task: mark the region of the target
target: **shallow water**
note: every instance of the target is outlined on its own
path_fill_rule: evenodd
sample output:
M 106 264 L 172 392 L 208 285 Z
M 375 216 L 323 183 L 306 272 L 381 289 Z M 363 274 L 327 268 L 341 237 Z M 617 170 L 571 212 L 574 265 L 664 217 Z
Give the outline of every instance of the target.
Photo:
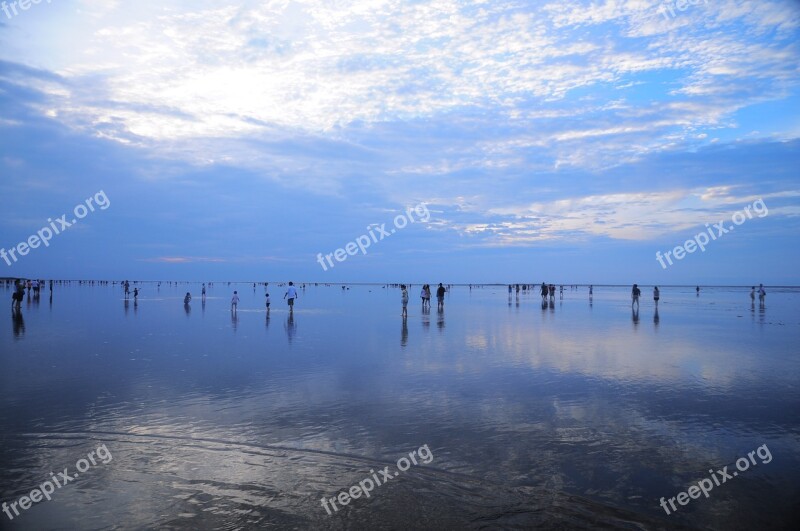
M 628 287 L 596 287 L 591 304 L 585 287 L 543 308 L 537 293 L 508 297 L 505 287 L 452 288 L 442 312 L 422 313 L 413 286 L 407 321 L 400 317 L 399 290 L 373 286 L 310 286 L 301 291 L 295 312 L 288 313 L 279 287 L 271 287 L 273 306 L 267 318 L 261 286 L 214 284 L 204 305 L 198 284 L 174 286 L 144 284 L 138 302 L 123 300 L 121 286 L 56 286 L 53 301 L 29 299 L 0 331 L 1 500 L 10 504 L 65 468 L 74 472 L 76 461 L 104 443 L 112 457 L 11 520 L 0 513 L 0 527 L 12 529 L 106 529 L 110 528 L 235 529 L 264 527 L 353 529 L 404 528 L 660 528 L 741 529 L 794 528 L 800 491 L 800 291 L 770 288 L 765 309 L 751 308 L 747 289 L 704 288 L 699 297 L 689 288 L 664 288 L 657 318 L 647 288 L 638 315 L 631 313 Z M 426 444 L 433 456 L 329 515 L 320 501 L 349 488 Z M 758 455 L 746 471 L 667 515 L 658 504 L 703 479 L 766 444 L 773 461 L 766 463 Z M 233 289 L 238 289 L 242 300 L 234 317 L 228 306 Z M 195 296 L 188 309 L 182 303 L 186 290 Z

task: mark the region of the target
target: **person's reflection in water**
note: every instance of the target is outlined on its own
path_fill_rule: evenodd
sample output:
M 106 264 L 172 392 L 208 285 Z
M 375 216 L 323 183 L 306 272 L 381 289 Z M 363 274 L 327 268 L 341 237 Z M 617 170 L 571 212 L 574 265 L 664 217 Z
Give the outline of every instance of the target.
M 632 306 L 632 319 L 635 326 L 638 325 L 639 319 L 639 310 L 638 306 Z
M 653 321 L 656 328 L 658 327 L 660 318 L 659 317 L 658 307 L 656 306 L 655 310 L 654 315 Z
M 443 308 L 438 310 L 437 315 L 438 313 L 437 320 L 437 326 L 441 333 L 445 325 L 444 315 L 444 311 Z
M 265 324 L 265 328 L 269 329 L 268 328 L 270 323 L 270 312 L 268 308 L 266 312 Z
M 23 338 L 25 331 L 25 326 L 23 316 L 20 308 L 12 308 L 12 317 L 13 331 L 15 339 Z
M 546 311 L 548 307 L 548 304 L 546 299 L 544 299 L 542 300 L 541 309 L 544 311 Z
M 236 329 L 237 331 L 238 321 L 238 312 L 234 309 L 232 307 L 231 312 L 232 327 L 235 333 Z
M 191 308 L 188 302 L 186 303 L 184 303 L 184 309 L 187 316 L 187 317 L 189 316 L 191 312 Z M 127 306 L 127 301 L 126 304 Z
M 290 311 L 287 320 L 285 324 L 285 328 L 289 344 L 291 344 L 293 339 L 296 332 L 296 324 L 294 319 L 294 315 L 293 311 Z
M 405 315 L 402 319 L 401 342 L 401 347 L 406 347 L 408 342 L 408 333 L 407 318 Z
M 554 314 L 555 308 L 555 302 L 554 298 L 551 298 L 549 302 L 549 307 L 552 313 L 553 312 Z
M 202 299 L 201 306 L 202 313 L 204 316 L 206 305 L 206 300 L 204 296 Z
M 129 300 L 126 298 L 124 301 L 124 311 L 126 317 L 128 315 L 129 307 Z
M 430 308 L 423 307 L 421 315 L 422 315 L 422 322 L 423 326 L 425 329 L 429 329 L 430 323 Z
M 135 297 L 134 302 L 134 314 L 136 315 L 138 312 L 138 301 Z

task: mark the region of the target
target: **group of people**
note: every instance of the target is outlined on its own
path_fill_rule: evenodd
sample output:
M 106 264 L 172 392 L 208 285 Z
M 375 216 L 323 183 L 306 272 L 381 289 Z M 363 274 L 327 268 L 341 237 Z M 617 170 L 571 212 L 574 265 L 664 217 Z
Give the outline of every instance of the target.
M 430 309 L 431 293 L 431 289 L 429 284 L 424 284 L 421 289 L 420 295 L 422 302 L 422 306 L 423 310 Z M 441 311 L 444 306 L 444 299 L 447 289 L 440 282 L 436 291 L 437 297 L 437 309 Z M 408 293 L 405 285 L 401 285 L 401 290 L 402 292 L 401 299 L 403 306 L 403 315 L 407 315 Z
M 298 292 L 293 282 L 290 281 L 286 292 L 283 298 L 288 301 L 289 311 L 293 313 L 294 302 L 298 297 Z M 231 311 L 235 313 L 237 312 L 240 299 L 238 294 L 238 290 L 235 290 L 231 299 Z M 270 294 L 267 290 L 265 293 L 266 307 L 267 314 L 270 312 L 271 300 Z M 184 305 L 188 306 L 192 299 L 191 293 L 187 292 L 184 298 Z M 205 302 L 207 293 L 206 288 L 206 284 L 204 283 L 201 290 L 202 301 Z M 265 286 L 269 285 L 265 282 Z M 254 284 L 254 290 L 256 285 Z
M 12 307 L 18 309 L 21 307 L 21 303 L 25 296 L 26 289 L 29 296 L 32 294 L 37 301 L 41 294 L 41 290 L 48 284 L 43 280 L 28 280 L 24 281 L 18 278 L 14 282 L 14 291 L 12 294 Z M 50 298 L 52 303 L 53 285 L 52 279 L 49 283 Z
M 632 301 L 632 307 L 635 306 L 638 310 L 639 306 L 639 299 L 641 295 L 641 291 L 637 284 L 633 284 L 631 293 Z M 762 284 L 760 284 L 757 292 L 758 294 L 759 302 L 762 307 L 765 305 L 765 300 L 766 292 Z M 660 299 L 660 291 L 657 285 L 653 287 L 653 297 L 656 308 L 658 307 L 658 303 Z M 750 296 L 752 305 L 756 304 L 755 303 L 756 289 L 754 285 L 751 289 Z M 698 297 L 700 293 L 700 287 L 696 286 L 695 290 Z M 591 287 L 590 289 L 590 295 L 591 293 Z

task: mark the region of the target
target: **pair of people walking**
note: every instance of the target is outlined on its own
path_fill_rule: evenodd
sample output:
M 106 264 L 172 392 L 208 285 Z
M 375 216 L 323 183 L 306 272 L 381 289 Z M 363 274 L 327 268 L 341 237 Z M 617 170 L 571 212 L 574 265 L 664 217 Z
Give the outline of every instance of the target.
M 633 284 L 631 295 L 632 297 L 632 307 L 635 306 L 638 310 L 639 306 L 639 299 L 641 295 L 641 291 L 637 284 Z M 660 299 L 660 291 L 658 286 L 654 286 L 653 293 L 653 297 L 656 308 Z

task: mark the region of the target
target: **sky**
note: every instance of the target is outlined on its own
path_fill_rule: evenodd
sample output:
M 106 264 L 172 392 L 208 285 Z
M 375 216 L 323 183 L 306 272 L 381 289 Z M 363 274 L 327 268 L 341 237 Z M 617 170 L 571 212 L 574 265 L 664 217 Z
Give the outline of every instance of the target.
M 521 283 L 800 285 L 800 0 L 588 1 L 206 0 L 43 0 L 23 6 L 7 1 L 0 4 L 0 277 L 222 281 Z

